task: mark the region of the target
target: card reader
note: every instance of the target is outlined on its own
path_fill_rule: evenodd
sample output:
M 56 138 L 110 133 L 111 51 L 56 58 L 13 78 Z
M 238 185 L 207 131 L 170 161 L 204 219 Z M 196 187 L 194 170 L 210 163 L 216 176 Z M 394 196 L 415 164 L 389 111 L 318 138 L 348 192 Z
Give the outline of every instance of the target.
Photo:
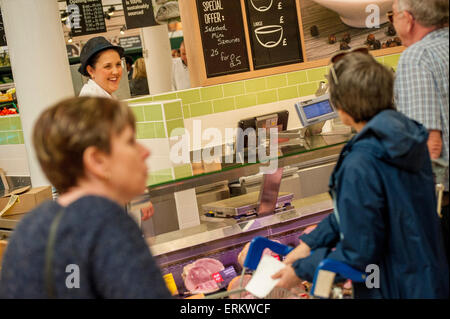
M 326 94 L 318 98 L 304 102 L 296 103 L 295 106 L 296 109 L 301 122 L 304 127 L 307 127 L 317 123 L 336 118 L 339 116 L 337 112 L 331 103 L 329 99 L 329 94 Z

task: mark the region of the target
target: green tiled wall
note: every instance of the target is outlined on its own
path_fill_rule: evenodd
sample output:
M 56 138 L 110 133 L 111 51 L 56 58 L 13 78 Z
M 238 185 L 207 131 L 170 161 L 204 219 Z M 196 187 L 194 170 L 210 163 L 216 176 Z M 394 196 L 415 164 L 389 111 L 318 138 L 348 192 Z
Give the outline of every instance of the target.
M 314 94 L 318 87 L 320 81 L 326 81 L 325 76 L 328 71 L 328 67 L 320 67 L 313 69 L 305 70 L 224 84 L 169 93 L 133 99 L 129 102 L 137 119 L 137 136 L 141 139 L 164 138 L 170 137 L 170 133 L 177 127 L 184 128 L 183 119 L 198 117 L 206 115 L 231 111 L 263 104 L 304 97 Z M 19 116 L 0 117 L 0 145 L 15 144 L 23 144 L 23 133 Z M 396 69 L 400 54 L 375 58 L 380 62 Z M 148 103 L 148 105 L 132 106 L 137 103 L 143 104 Z M 177 134 L 184 131 L 180 130 Z
M 136 121 L 137 139 L 143 139 L 166 138 L 170 137 L 174 129 L 181 128 L 181 130 L 175 132 L 172 134 L 181 135 L 184 133 L 184 112 L 181 100 L 168 101 L 159 103 L 157 102 L 151 102 L 147 105 L 145 105 L 145 101 L 136 105 L 136 101 L 131 101 L 129 104 L 136 117 Z
M 20 118 L 17 114 L 12 116 L 0 116 L 0 145 L 24 144 L 24 140 Z
M 149 176 L 147 180 L 147 185 L 153 185 L 171 181 L 175 178 L 176 179 L 180 179 L 189 177 L 193 175 L 192 167 L 191 164 L 183 164 L 185 165 L 180 165 L 173 168 L 170 168 L 154 171 L 149 172 Z
M 182 110 L 184 119 L 202 116 L 245 108 L 268 103 L 276 102 L 313 95 L 317 89 L 320 81 L 328 81 L 324 76 L 328 73 L 329 67 L 319 67 L 317 68 L 264 77 L 246 80 L 201 88 L 196 88 L 179 92 L 148 97 L 132 102 L 149 102 L 153 97 L 152 101 L 158 101 L 175 98 L 181 99 L 182 103 Z M 382 57 L 377 57 L 378 61 L 390 67 L 396 68 L 400 55 L 398 54 Z
M 162 183 L 173 180 L 172 171 L 172 169 L 168 168 L 170 169 L 165 169 L 151 172 L 147 180 L 147 185 L 152 185 Z

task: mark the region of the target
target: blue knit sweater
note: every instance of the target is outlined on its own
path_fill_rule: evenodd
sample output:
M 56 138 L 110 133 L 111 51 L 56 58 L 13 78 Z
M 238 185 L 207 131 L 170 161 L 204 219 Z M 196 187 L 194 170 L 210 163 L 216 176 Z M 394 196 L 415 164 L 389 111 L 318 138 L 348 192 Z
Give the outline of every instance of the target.
M 70 204 L 65 210 L 57 231 L 53 263 L 53 271 L 54 285 L 57 298 L 171 298 L 160 271 L 137 225 L 118 204 L 102 197 L 86 196 Z M 10 239 L 4 256 L 2 272 L 0 276 L 0 298 L 47 298 L 44 276 L 45 252 L 51 224 L 55 215 L 62 207 L 56 202 L 46 202 L 32 211 L 19 223 Z

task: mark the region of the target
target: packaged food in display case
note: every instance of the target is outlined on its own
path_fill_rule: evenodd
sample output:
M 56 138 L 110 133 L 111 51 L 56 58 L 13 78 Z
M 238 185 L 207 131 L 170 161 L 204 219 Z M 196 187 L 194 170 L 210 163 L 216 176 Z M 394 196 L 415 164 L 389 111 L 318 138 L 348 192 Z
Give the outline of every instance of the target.
M 211 293 L 219 290 L 220 288 L 217 282 L 213 277 L 213 275 L 220 272 L 225 269 L 225 268 L 221 262 L 215 259 L 211 258 L 201 258 L 190 264 L 184 267 L 182 276 L 184 281 L 185 286 L 188 291 L 194 294 L 199 293 Z

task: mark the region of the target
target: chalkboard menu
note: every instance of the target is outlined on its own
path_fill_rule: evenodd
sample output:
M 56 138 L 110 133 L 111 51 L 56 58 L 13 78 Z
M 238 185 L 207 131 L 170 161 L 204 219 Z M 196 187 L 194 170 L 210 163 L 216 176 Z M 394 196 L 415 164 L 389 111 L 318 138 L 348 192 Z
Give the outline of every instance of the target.
M 125 37 L 119 38 L 119 46 L 120 46 L 125 49 L 134 48 L 141 48 L 142 46 L 140 36 L 128 36 L 130 37 Z
M 122 0 L 122 2 L 127 29 L 143 28 L 145 27 L 158 25 L 155 20 L 153 7 L 152 4 L 152 0 Z
M 303 62 L 303 57 L 301 45 L 301 39 L 298 21 L 296 4 L 296 0 L 246 0 L 247 17 L 254 65 L 255 70 L 283 65 Z
M 223 76 L 224 75 L 249 71 L 249 65 L 247 49 L 240 0 L 197 0 L 197 7 L 200 26 L 200 32 L 202 41 L 207 77 Z
M 3 22 L 1 10 L 0 12 L 0 47 L 3 46 L 7 46 L 6 37 Z
M 101 0 L 66 0 L 67 6 L 67 11 L 69 14 L 68 20 L 67 20 L 73 36 L 78 36 L 106 32 L 106 27 L 103 10 L 102 4 Z

